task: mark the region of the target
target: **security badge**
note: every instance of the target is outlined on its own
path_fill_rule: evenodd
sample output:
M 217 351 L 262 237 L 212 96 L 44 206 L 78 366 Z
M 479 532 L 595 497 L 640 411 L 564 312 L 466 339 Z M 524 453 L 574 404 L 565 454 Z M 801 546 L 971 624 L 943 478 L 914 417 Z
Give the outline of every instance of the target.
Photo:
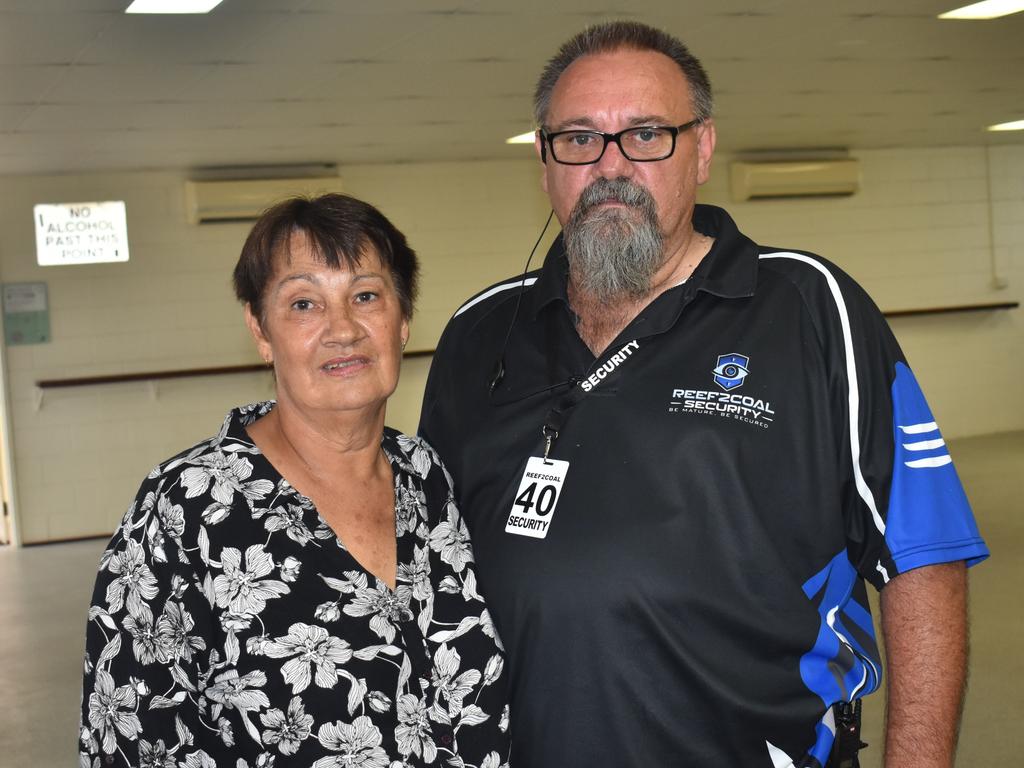
M 505 526 L 505 532 L 529 537 L 542 539 L 546 537 L 559 498 L 562 490 L 569 465 L 567 461 L 537 457 L 530 457 L 528 461 Z

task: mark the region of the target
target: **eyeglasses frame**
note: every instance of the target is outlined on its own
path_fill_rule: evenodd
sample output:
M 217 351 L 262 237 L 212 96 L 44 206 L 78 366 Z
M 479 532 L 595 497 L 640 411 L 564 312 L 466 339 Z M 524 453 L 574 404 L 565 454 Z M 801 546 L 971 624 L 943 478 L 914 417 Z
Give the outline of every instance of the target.
M 537 131 L 539 137 L 541 141 L 541 155 L 542 163 L 546 164 L 548 148 L 552 139 L 558 136 L 575 133 L 585 133 L 601 137 L 604 143 L 600 153 L 594 160 L 585 162 L 566 162 L 557 159 L 553 150 L 551 152 L 552 159 L 560 165 L 578 166 L 594 164 L 601 160 L 610 143 L 615 143 L 623 157 L 631 162 L 656 162 L 667 159 L 673 155 L 676 147 L 676 141 L 679 134 L 705 122 L 705 118 L 699 117 L 677 126 L 644 125 L 632 126 L 615 133 L 607 133 L 594 130 L 578 128 L 554 132 L 547 132 L 542 128 Z M 661 157 L 655 158 L 633 158 L 628 155 L 622 145 L 620 139 L 625 133 L 645 129 L 655 129 L 667 131 L 672 135 L 672 145 L 668 153 Z

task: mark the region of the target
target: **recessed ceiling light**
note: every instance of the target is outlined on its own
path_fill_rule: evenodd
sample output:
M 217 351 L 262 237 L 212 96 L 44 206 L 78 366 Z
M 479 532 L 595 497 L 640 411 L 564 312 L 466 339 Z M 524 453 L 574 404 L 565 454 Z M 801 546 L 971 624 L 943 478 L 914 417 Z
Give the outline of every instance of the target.
M 1024 120 L 1014 121 L 992 125 L 987 128 L 988 131 L 1007 131 L 1024 130 Z
M 505 143 L 508 144 L 533 144 L 535 139 L 535 134 L 534 130 L 529 132 L 525 133 L 508 138 Z
M 224 0 L 134 0 L 124 13 L 133 14 L 196 14 L 207 13 Z
M 1024 0 L 984 0 L 983 2 L 979 2 L 949 11 L 938 16 L 941 19 L 993 19 L 1019 12 L 1024 10 Z

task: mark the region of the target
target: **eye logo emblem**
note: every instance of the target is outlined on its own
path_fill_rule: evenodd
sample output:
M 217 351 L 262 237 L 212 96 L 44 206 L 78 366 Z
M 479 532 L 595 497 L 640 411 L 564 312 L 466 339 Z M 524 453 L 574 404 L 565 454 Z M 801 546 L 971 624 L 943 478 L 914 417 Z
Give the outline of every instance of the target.
M 745 379 L 749 374 L 749 358 L 743 355 L 733 353 L 718 356 L 716 367 L 712 370 L 714 382 L 727 391 L 740 387 Z

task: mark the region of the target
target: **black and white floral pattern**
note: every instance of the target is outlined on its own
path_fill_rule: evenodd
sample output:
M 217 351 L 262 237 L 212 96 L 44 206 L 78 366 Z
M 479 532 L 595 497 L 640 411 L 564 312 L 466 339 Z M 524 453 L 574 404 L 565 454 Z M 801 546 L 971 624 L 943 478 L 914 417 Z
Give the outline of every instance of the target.
M 382 444 L 394 472 L 398 568 L 394 591 L 360 566 L 318 514 L 311 501 L 287 484 L 249 439 L 244 427 L 275 407 L 272 402 L 235 409 L 217 436 L 162 464 L 148 476 L 102 558 L 88 623 L 80 743 L 80 767 L 135 766 L 142 768 L 402 768 L 427 765 L 496 768 L 507 765 L 509 749 L 503 651 L 478 587 L 467 531 L 452 496 L 451 479 L 432 449 L 421 441 L 386 429 Z

